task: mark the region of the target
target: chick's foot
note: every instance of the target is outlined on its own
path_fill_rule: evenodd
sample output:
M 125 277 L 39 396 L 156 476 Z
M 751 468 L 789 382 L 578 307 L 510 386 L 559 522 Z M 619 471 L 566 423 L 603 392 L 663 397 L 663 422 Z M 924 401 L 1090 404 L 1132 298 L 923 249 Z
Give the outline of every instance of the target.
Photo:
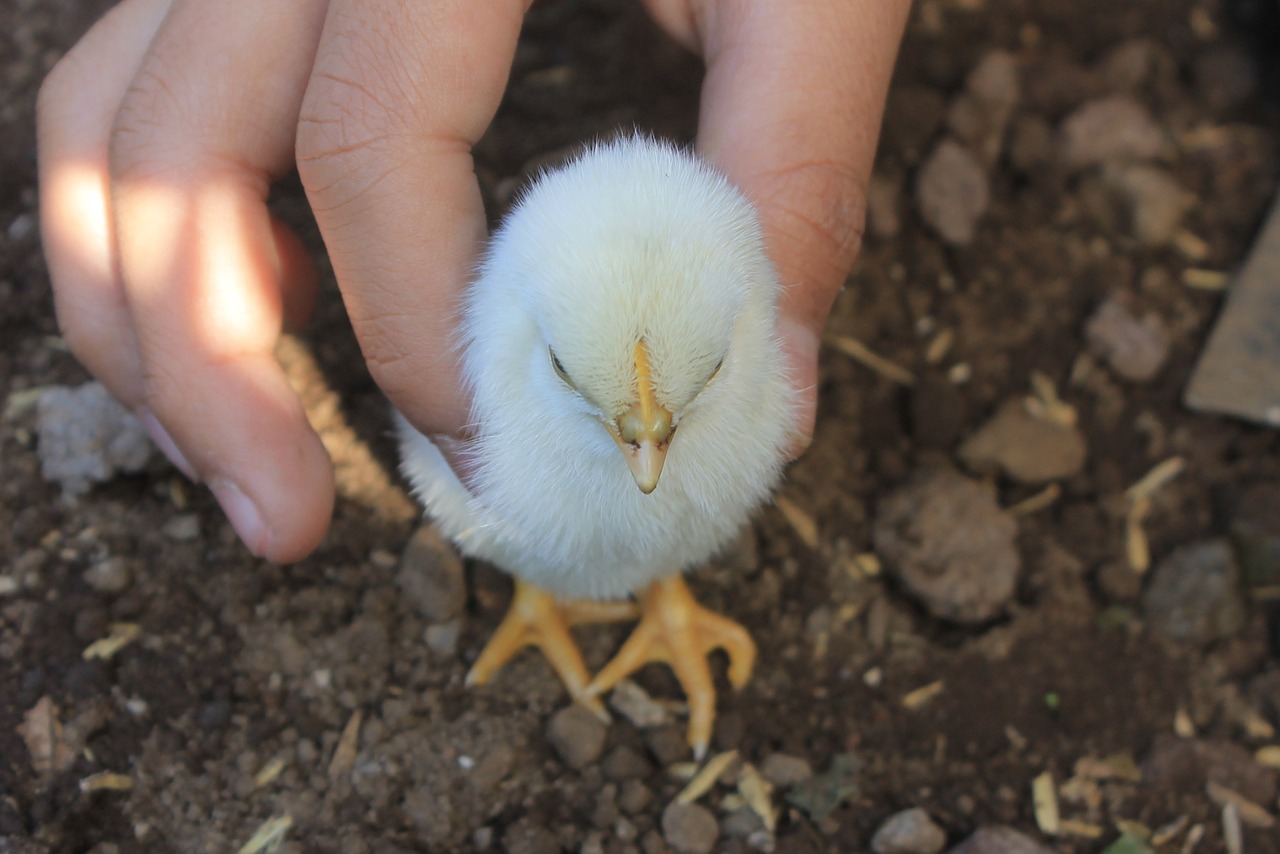
M 735 688 L 741 688 L 750 677 L 757 649 L 745 628 L 728 618 L 702 607 L 693 597 L 682 578 L 678 575 L 653 583 L 641 597 L 641 620 L 619 652 L 585 689 L 585 696 L 594 698 L 607 691 L 628 675 L 650 662 L 664 662 L 672 668 L 686 695 L 690 712 L 688 739 L 696 758 L 701 759 L 707 750 L 714 721 L 716 694 L 706 655 L 717 648 L 724 649 L 729 658 L 728 679 Z
M 468 686 L 484 685 L 508 660 L 527 645 L 539 648 L 571 695 L 606 722 L 609 716 L 599 698 L 585 694 L 588 673 L 579 648 L 569 633 L 569 627 L 582 623 L 620 621 L 634 618 L 638 612 L 633 602 L 558 601 L 551 594 L 516 578 L 513 599 L 505 617 L 468 673 L 465 681 Z

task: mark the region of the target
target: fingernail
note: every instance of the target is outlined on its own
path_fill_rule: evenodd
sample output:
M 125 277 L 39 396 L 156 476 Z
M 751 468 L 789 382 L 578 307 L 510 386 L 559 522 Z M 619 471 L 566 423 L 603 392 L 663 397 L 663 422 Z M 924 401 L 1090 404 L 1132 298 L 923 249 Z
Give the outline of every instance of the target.
M 143 407 L 138 410 L 137 415 L 153 442 L 169 461 L 187 477 L 194 482 L 199 483 L 201 479 L 192 465 L 179 448 L 165 428 L 151 411 Z
M 790 378 L 796 394 L 793 425 L 788 435 L 790 459 L 794 460 L 802 455 L 811 444 L 816 420 L 817 394 L 817 363 L 819 347 L 819 338 L 810 327 L 786 316 L 778 320 L 778 333 L 783 351 L 787 355 Z
M 265 524 L 256 505 L 235 483 L 223 478 L 214 478 L 209 481 L 209 487 L 239 537 L 256 557 L 264 557 L 270 544 L 270 531 Z

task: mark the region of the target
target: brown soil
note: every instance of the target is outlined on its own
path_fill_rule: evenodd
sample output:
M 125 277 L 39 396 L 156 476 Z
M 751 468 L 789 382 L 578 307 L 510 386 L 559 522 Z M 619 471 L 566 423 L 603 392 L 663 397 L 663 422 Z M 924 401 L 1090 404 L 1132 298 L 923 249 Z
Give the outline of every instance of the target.
M 1158 639 L 1141 617 L 1140 578 L 1126 580 L 1123 490 L 1163 458 L 1182 455 L 1188 469 L 1160 491 L 1145 528 L 1156 561 L 1178 545 L 1226 535 L 1247 487 L 1280 480 L 1278 434 L 1185 410 L 1179 398 L 1221 296 L 1182 285 L 1184 268 L 1234 269 L 1246 250 L 1280 178 L 1280 127 L 1265 65 L 1240 97 L 1214 96 L 1213 57 L 1263 38 L 1256 24 L 1242 34 L 1216 0 L 930 0 L 917 5 L 894 88 L 877 174 L 902 184 L 897 233 L 868 236 L 861 260 L 834 313 L 831 327 L 914 371 L 920 381 L 908 390 L 832 350 L 824 354 L 821 412 L 813 450 L 792 468 L 783 494 L 816 523 L 816 545 L 772 507 L 733 553 L 694 576 L 698 594 L 746 624 L 762 650 L 755 678 L 742 694 L 721 696 L 715 750 L 734 748 L 755 765 L 776 752 L 803 758 L 821 772 L 843 753 L 857 758 L 850 791 L 826 817 L 776 794 L 778 852 L 860 850 L 892 812 L 921 805 L 956 844 L 982 825 L 1009 824 L 1061 851 L 1101 851 L 1127 819 L 1155 829 L 1186 818 L 1164 850 L 1178 850 L 1192 825 L 1204 825 L 1199 852 L 1223 849 L 1222 808 L 1205 791 L 1205 768 L 1228 766 L 1218 781 L 1276 811 L 1274 778 L 1250 758 L 1280 724 L 1274 606 L 1251 594 L 1243 626 L 1223 638 L 1175 646 Z M 310 330 L 283 352 L 337 460 L 341 496 L 330 536 L 311 559 L 281 568 L 250 559 L 208 495 L 162 464 L 99 487 L 73 505 L 41 478 L 31 423 L 18 415 L 0 422 L 0 571 L 20 587 L 0 595 L 0 851 L 235 851 L 270 817 L 291 816 L 284 851 L 666 850 L 661 814 L 684 783 L 663 767 L 671 731 L 644 732 L 619 719 L 608 730 L 605 755 L 627 746 L 644 760 L 566 767 L 546 739 L 547 722 L 566 700 L 539 657 L 521 656 L 487 689 L 465 690 L 461 678 L 500 616 L 508 582 L 489 567 L 469 567 L 469 602 L 455 653 L 434 652 L 422 641 L 427 625 L 396 587 L 396 560 L 418 518 L 396 476 L 386 408 L 363 368 L 332 286 Z M 1200 256 L 1140 244 L 1088 176 L 1001 162 L 991 168 L 992 203 L 971 246 L 947 247 L 926 227 L 912 204 L 914 176 L 972 66 L 997 47 L 1016 56 L 1024 87 L 1015 116 L 1053 126 L 1078 106 L 1115 89 L 1099 65 L 1113 48 L 1140 36 L 1158 45 L 1158 61 L 1133 93 L 1175 141 L 1200 128 L 1220 133 L 1213 145 L 1177 144 L 1164 163 L 1196 199 L 1182 226 L 1206 243 Z M 1005 400 L 1028 392 L 1032 371 L 1046 373 L 1079 413 L 1089 458 L 1050 507 L 1018 517 L 1021 577 L 1003 617 L 965 628 L 931 617 L 894 578 L 851 571 L 853 556 L 871 550 L 876 503 L 920 466 L 944 460 Z M 700 65 L 656 33 L 636 4 L 588 0 L 543 4 L 532 12 L 504 107 L 478 152 L 479 174 L 497 213 L 513 182 L 549 154 L 622 125 L 689 140 L 695 123 Z M 9 392 L 88 379 L 57 338 L 34 215 L 33 97 L 43 73 L 98 15 L 102 2 L 8 0 L 0 12 L 0 216 L 0 382 Z M 1071 385 L 1088 315 L 1115 291 L 1162 318 L 1172 355 L 1153 382 L 1123 383 L 1101 372 L 1088 384 Z M 39 774 L 20 726 L 45 696 L 77 753 L 60 771 Z M 1062 815 L 1101 830 L 1042 837 L 1033 814 L 1031 780 L 1046 770 L 1058 781 Z M 1078 776 L 1078 760 L 1119 754 L 1148 765 L 1141 779 Z M 108 660 L 85 661 L 81 652 L 118 622 L 137 623 L 142 635 Z M 722 826 L 717 851 L 744 851 L 765 843 L 729 832 L 726 785 L 702 798 Z M 132 580 L 115 594 L 89 586 L 83 573 L 110 558 L 123 559 Z M 1165 741 L 1181 708 L 1202 752 L 1179 764 Z M 350 771 L 330 779 L 329 765 L 353 713 L 362 715 Z M 618 646 L 621 628 L 583 631 L 592 667 Z M 131 790 L 84 792 L 81 781 L 104 770 L 129 776 Z M 1246 851 L 1280 850 L 1278 831 L 1245 824 Z M 673 680 L 655 667 L 638 680 L 654 696 L 675 696 Z M 997 479 L 1001 506 L 1014 505 L 1040 489 Z M 298 188 L 284 187 L 278 207 L 307 228 Z M 925 350 L 940 328 L 954 334 L 954 346 L 934 365 Z M 939 693 L 914 709 L 902 697 L 941 679 Z M 258 787 L 253 778 L 276 759 L 280 775 Z

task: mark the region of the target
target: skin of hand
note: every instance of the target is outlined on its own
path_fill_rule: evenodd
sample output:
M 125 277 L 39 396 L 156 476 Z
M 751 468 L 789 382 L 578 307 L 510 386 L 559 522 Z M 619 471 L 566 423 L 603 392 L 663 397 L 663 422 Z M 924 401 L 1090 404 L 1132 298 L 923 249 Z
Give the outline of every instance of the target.
M 449 0 L 409 4 L 388 0 L 302 0 L 283 4 L 248 0 L 122 0 L 55 66 L 41 89 L 38 105 L 41 224 L 60 326 L 72 351 L 145 425 L 163 452 L 188 476 L 208 486 L 253 554 L 286 563 L 314 550 L 327 529 L 334 496 L 332 463 L 272 352 L 283 329 L 304 321 L 314 301 L 316 276 L 299 241 L 266 211 L 269 185 L 297 165 L 370 372 L 397 408 L 425 434 L 461 434 L 468 411 L 451 342 L 459 296 L 485 238 L 485 217 L 470 153 L 500 105 L 528 0 Z M 887 88 L 910 0 L 646 0 L 655 21 L 707 62 L 697 147 L 755 201 L 785 292 L 779 329 L 803 402 L 794 431 L 797 455 L 813 434 L 819 331 L 859 249 L 865 196 Z

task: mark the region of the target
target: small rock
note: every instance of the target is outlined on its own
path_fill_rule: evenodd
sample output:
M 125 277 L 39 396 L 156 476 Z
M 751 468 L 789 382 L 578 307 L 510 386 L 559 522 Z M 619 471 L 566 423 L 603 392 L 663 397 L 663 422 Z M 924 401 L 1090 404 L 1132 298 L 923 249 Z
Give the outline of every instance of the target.
M 735 810 L 725 817 L 721 829 L 726 836 L 737 838 L 747 838 L 753 834 L 765 829 L 763 822 L 759 815 L 749 808 L 742 807 Z
M 661 767 L 667 767 L 688 757 L 690 749 L 684 730 L 681 726 L 673 724 L 646 730 L 645 737 L 647 746 Z
M 1113 296 L 1103 302 L 1087 322 L 1085 332 L 1090 349 L 1100 358 L 1105 359 L 1114 372 L 1122 378 L 1136 382 L 1144 382 L 1153 379 L 1164 365 L 1169 353 L 1169 340 L 1163 324 L 1157 315 L 1149 313 L 1140 318 L 1134 315 L 1120 298 Z
M 1053 849 L 1043 845 L 1034 839 L 1007 826 L 987 826 L 980 828 L 964 841 L 950 850 L 947 854 L 1053 854 Z
M 1083 434 L 1077 426 L 1069 426 L 1034 416 L 1027 409 L 1023 400 L 1019 398 L 1007 401 L 998 409 L 995 415 L 960 445 L 957 453 L 964 465 L 976 473 L 985 475 L 1002 472 L 1012 480 L 1025 484 L 1038 484 L 1070 477 L 1080 472 L 1086 460 L 1086 447 Z
M 1209 781 L 1236 791 L 1259 804 L 1271 804 L 1277 795 L 1277 781 L 1275 772 L 1258 764 L 1248 750 L 1231 742 L 1191 738 L 1181 738 L 1163 733 L 1156 736 L 1150 753 L 1142 764 L 1143 782 L 1155 788 L 1169 792 L 1202 791 Z
M 1103 171 L 1103 182 L 1122 199 L 1129 213 L 1130 226 L 1135 237 L 1143 246 L 1157 248 L 1169 244 L 1179 229 L 1184 215 L 1192 201 L 1191 195 L 1166 171 L 1152 166 L 1137 164 L 1108 165 Z
M 507 827 L 503 834 L 502 841 L 504 854 L 560 854 L 562 848 L 554 832 L 543 826 L 538 819 L 531 815 L 526 815 Z
M 772 753 L 763 760 L 760 767 L 760 773 L 769 783 L 778 788 L 786 788 L 807 780 L 813 776 L 813 771 L 811 765 L 807 759 L 780 753 Z
M 1009 123 L 1020 98 L 1019 74 L 1016 61 L 1010 52 L 996 50 L 983 57 L 967 78 L 965 91 L 952 102 L 948 115 L 948 128 L 990 168 L 999 160 Z
M 1154 159 L 1160 156 L 1167 148 L 1166 135 L 1144 106 L 1129 96 L 1117 95 L 1086 103 L 1064 120 L 1060 130 L 1060 155 L 1068 168 L 1081 169 L 1104 163 Z
M 460 615 L 464 606 L 466 593 L 462 560 L 458 553 L 440 534 L 434 525 L 424 524 L 415 531 L 403 551 L 395 582 L 410 603 L 428 623 L 444 623 Z
M 936 854 L 946 845 L 946 835 L 923 808 L 917 807 L 899 812 L 889 817 L 877 830 L 872 838 L 871 847 L 876 854 Z
M 85 570 L 83 577 L 86 583 L 95 590 L 101 593 L 112 594 L 120 593 L 128 587 L 131 581 L 131 575 L 128 564 L 122 557 L 111 557 L 94 564 Z
M 1157 47 L 1151 39 L 1140 38 L 1124 42 L 1108 53 L 1101 63 L 1102 76 L 1109 89 L 1128 92 L 1138 91 L 1148 80 L 1155 64 L 1157 55 Z
M 653 794 L 647 785 L 636 778 L 623 782 L 618 797 L 618 806 L 625 812 L 631 815 L 635 815 L 641 812 L 652 800 Z
M 920 472 L 881 502 L 873 530 L 874 547 L 911 590 L 935 616 L 964 623 L 979 623 L 996 616 L 1013 596 L 1021 561 L 1014 542 L 1018 526 L 1011 516 L 998 506 L 991 492 L 978 483 L 949 470 L 939 469 Z
M 625 745 L 619 745 L 609 752 L 602 763 L 602 770 L 606 778 L 612 780 L 620 782 L 646 778 L 653 770 L 652 764 L 641 754 L 635 750 Z
M 92 484 L 106 482 L 119 473 L 136 473 L 145 468 L 153 452 L 153 446 L 141 422 L 116 401 L 101 383 L 91 382 L 78 387 L 50 387 L 41 394 L 37 408 L 38 452 L 42 476 L 48 481 L 60 483 L 64 497 L 73 498 L 86 493 Z
M 548 725 L 547 736 L 552 746 L 565 764 L 574 769 L 580 769 L 596 761 L 602 755 L 606 734 L 606 726 L 588 709 L 576 703 L 556 712 Z
M 901 188 L 898 182 L 879 174 L 874 174 L 869 181 L 866 200 L 867 212 L 867 228 L 872 235 L 885 240 L 895 237 L 901 230 L 900 202 Z
M 200 534 L 199 517 L 195 514 L 184 514 L 172 518 L 166 521 L 161 528 L 161 533 L 169 539 L 179 542 L 188 542 L 196 539 Z
M 715 817 L 708 809 L 697 804 L 685 804 L 673 802 L 662 813 L 661 824 L 664 838 L 669 845 L 682 854 L 707 854 L 712 851 L 719 836 L 720 829 Z
M 1232 635 L 1242 627 L 1244 620 L 1244 603 L 1238 587 L 1238 571 L 1230 548 L 1226 541 L 1217 539 L 1181 546 L 1156 564 L 1143 601 L 1144 616 L 1153 632 L 1174 641 L 1206 644 Z
M 1033 114 L 1018 116 L 1014 123 L 1009 144 L 1009 160 L 1014 170 L 1023 175 L 1033 175 L 1047 167 L 1054 157 L 1053 133 L 1048 123 L 1042 118 Z
M 987 175 L 978 159 L 967 149 L 953 139 L 945 138 L 937 145 L 921 167 L 917 177 L 916 192 L 917 205 L 923 218 L 939 235 L 944 241 L 953 245 L 967 245 L 974 239 L 978 222 L 988 207 L 990 193 Z
M 452 656 L 456 651 L 462 624 L 461 619 L 453 619 L 445 622 L 431 624 L 426 627 L 423 634 L 424 643 L 432 651 L 444 656 Z

